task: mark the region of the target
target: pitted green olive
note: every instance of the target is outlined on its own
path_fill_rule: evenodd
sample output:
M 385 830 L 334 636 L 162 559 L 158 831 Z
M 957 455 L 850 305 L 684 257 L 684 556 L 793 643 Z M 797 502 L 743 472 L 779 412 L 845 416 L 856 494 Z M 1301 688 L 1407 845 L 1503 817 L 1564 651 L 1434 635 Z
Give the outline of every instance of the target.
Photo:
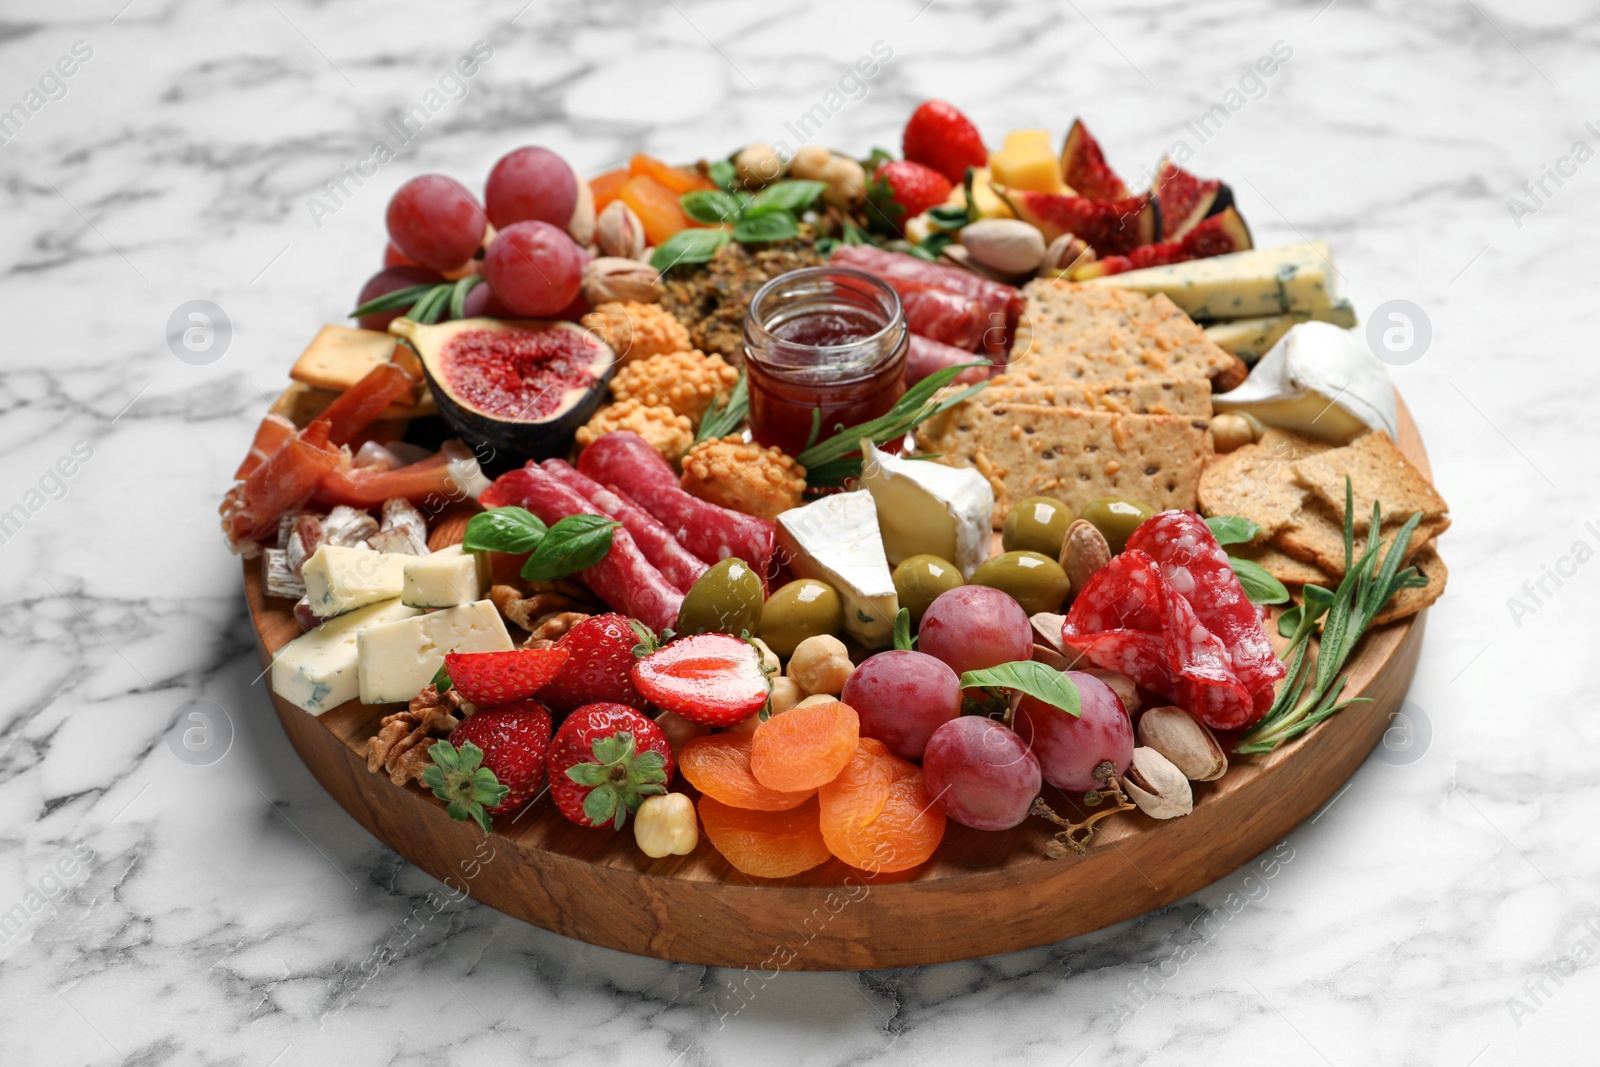
M 762 582 L 752 569 L 740 559 L 728 557 L 706 571 L 684 596 L 676 629 L 680 636 L 714 632 L 737 635 L 743 632 L 754 632 L 762 616 L 763 606 Z
M 1005 551 L 1034 551 L 1054 559 L 1059 558 L 1066 533 L 1074 519 L 1071 509 L 1061 501 L 1047 496 L 1035 496 L 1024 499 L 1011 509 L 1004 523 L 1002 531 L 1002 546 Z
M 961 574 L 954 565 L 939 557 L 929 554 L 919 554 L 904 559 L 893 571 L 892 577 L 900 608 L 908 609 L 913 626 L 918 624 L 927 608 L 940 594 L 964 584 Z
M 841 597 L 831 585 L 815 579 L 800 579 L 789 583 L 775 591 L 762 609 L 756 635 L 781 657 L 788 658 L 801 642 L 810 637 L 835 634 L 843 627 L 844 611 Z
M 1033 551 L 1012 551 L 995 557 L 982 564 L 973 575 L 972 584 L 996 588 L 1012 596 L 1030 616 L 1037 613 L 1058 611 L 1070 590 L 1070 582 L 1065 572 L 1057 561 Z
M 1083 508 L 1079 517 L 1091 523 L 1104 535 L 1113 555 L 1122 552 L 1129 537 L 1136 528 L 1155 514 L 1151 509 L 1135 502 L 1120 498 L 1102 497 L 1092 501 Z

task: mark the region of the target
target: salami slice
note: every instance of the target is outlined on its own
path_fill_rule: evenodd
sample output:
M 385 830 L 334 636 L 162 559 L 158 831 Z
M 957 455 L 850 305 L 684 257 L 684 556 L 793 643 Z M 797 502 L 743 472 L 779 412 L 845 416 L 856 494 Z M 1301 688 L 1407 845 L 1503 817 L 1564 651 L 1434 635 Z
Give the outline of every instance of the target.
M 615 431 L 602 436 L 582 452 L 577 468 L 585 475 L 643 508 L 661 522 L 685 548 L 709 565 L 734 556 L 744 561 L 766 582 L 771 580 L 776 543 L 776 528 L 773 523 L 703 501 L 682 490 L 678 476 L 659 453 L 640 436 L 629 431 Z
M 983 347 L 992 353 L 1002 353 L 1009 348 L 1011 334 L 1025 306 L 1025 299 L 1020 290 L 957 268 L 932 263 L 913 256 L 862 245 L 846 245 L 835 248 L 831 260 L 870 273 L 892 283 L 896 280 L 939 288 L 968 298 L 980 304 L 986 327 L 1004 327 L 986 332 Z
M 679 590 L 686 593 L 708 568 L 707 564 L 696 557 L 680 544 L 667 528 L 642 508 L 589 478 L 561 459 L 548 459 L 541 466 L 546 472 L 580 494 L 603 513 L 621 522 L 649 561 Z
M 1192 511 L 1168 510 L 1143 523 L 1129 538 L 1128 548 L 1142 551 L 1155 560 L 1169 584 L 1191 605 L 1200 622 L 1226 646 L 1235 673 L 1253 695 L 1258 711 L 1263 712 L 1271 705 L 1275 685 L 1287 671 L 1274 652 L 1263 627 L 1260 610 L 1249 601 L 1223 550 L 1202 518 Z
M 888 281 L 900 295 L 908 327 L 912 333 L 969 352 L 978 348 L 988 324 L 981 304 L 965 296 L 930 286 L 892 278 Z
M 642 622 L 657 631 L 675 626 L 683 596 L 645 557 L 626 528 L 614 529 L 611 548 L 598 563 L 577 573 L 577 577 L 610 607 Z M 584 497 L 536 466 L 507 472 L 484 491 L 479 501 L 489 507 L 515 505 L 523 507 L 550 526 L 569 515 L 594 514 L 594 507 Z
M 939 370 L 985 358 L 968 351 L 913 333 L 911 337 L 905 372 L 905 383 L 908 388 Z M 962 385 L 976 384 L 987 379 L 990 373 L 988 368 L 974 367 L 963 371 L 955 378 L 953 384 Z

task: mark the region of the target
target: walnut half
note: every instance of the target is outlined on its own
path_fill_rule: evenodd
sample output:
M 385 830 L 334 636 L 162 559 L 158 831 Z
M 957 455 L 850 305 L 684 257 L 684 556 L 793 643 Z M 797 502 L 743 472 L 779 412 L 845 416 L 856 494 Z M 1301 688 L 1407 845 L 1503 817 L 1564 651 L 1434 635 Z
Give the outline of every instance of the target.
M 427 749 L 431 741 L 447 737 L 459 722 L 461 698 L 453 689 L 441 695 L 431 684 L 411 701 L 406 710 L 383 716 L 378 733 L 368 740 L 366 754 L 369 772 L 377 773 L 380 768 L 387 771 L 394 785 L 403 785 L 410 780 L 421 781 L 422 775 L 432 762 Z

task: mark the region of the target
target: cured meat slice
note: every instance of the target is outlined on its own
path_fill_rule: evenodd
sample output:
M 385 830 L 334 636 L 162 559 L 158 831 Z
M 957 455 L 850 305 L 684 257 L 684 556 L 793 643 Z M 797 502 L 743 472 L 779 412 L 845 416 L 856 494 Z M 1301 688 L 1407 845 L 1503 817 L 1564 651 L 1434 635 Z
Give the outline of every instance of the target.
M 300 507 L 311 495 L 325 476 L 335 470 L 344 456 L 343 450 L 329 443 L 329 424 L 319 419 L 306 428 L 285 439 L 269 459 L 255 467 L 245 480 L 238 482 L 229 490 L 220 508 L 223 529 L 232 551 L 253 557 L 257 550 L 256 542 L 278 531 L 280 517 L 286 512 Z
M 978 347 L 988 324 L 983 306 L 970 298 L 934 287 L 890 278 L 889 282 L 900 295 L 908 327 L 913 334 L 971 352 Z
M 272 411 L 261 421 L 253 439 L 251 449 L 234 474 L 235 481 L 242 480 L 273 455 L 282 444 L 296 433 L 296 427 L 289 419 Z
M 316 489 L 316 501 L 327 506 L 343 505 L 363 510 L 378 507 L 391 498 L 403 498 L 436 511 L 464 495 L 451 468 L 451 456 L 442 451 L 419 462 L 391 470 L 376 468 L 340 468 L 329 473 Z
M 934 287 L 966 297 L 979 305 L 986 328 L 983 338 L 984 349 L 997 354 L 1008 350 L 1013 329 L 1025 306 L 1025 299 L 1020 290 L 957 268 L 936 264 L 906 254 L 886 251 L 869 246 L 843 245 L 834 250 L 831 261 L 866 271 L 893 284 L 904 283 Z
M 1224 643 L 1237 676 L 1253 694 L 1257 710 L 1263 713 L 1271 705 L 1275 685 L 1286 674 L 1286 668 L 1273 651 L 1262 623 L 1261 611 L 1249 601 L 1225 554 L 1203 519 L 1192 511 L 1168 510 L 1141 524 L 1129 538 L 1128 548 L 1141 550 L 1155 560 L 1170 585 L 1190 604 L 1201 623 Z
M 589 478 L 561 459 L 549 459 L 541 465 L 546 472 L 583 496 L 601 512 L 621 522 L 649 561 L 679 590 L 686 593 L 709 566 L 683 547 L 666 527 L 642 508 Z
M 905 372 L 905 383 L 907 388 L 939 370 L 972 362 L 987 357 L 913 333 L 911 337 Z M 975 384 L 988 379 L 991 370 L 984 367 L 973 367 L 961 372 L 954 380 L 953 384 L 962 385 Z
M 330 424 L 329 440 L 336 444 L 349 444 L 394 401 L 407 396 L 420 380 L 419 375 L 395 362 L 388 362 L 375 367 L 332 401 L 319 417 Z
M 777 531 L 773 523 L 701 500 L 680 488 L 678 476 L 651 444 L 631 431 L 614 431 L 601 437 L 581 453 L 578 468 L 583 474 L 643 508 L 661 522 L 685 548 L 709 565 L 734 556 L 744 561 L 767 583 L 772 577 Z
M 577 573 L 577 577 L 610 607 L 640 621 L 657 631 L 675 626 L 683 596 L 646 558 L 626 528 L 614 529 L 611 548 L 598 563 Z M 485 507 L 522 506 L 550 526 L 570 515 L 593 514 L 594 508 L 584 497 L 535 465 L 503 474 L 478 498 Z

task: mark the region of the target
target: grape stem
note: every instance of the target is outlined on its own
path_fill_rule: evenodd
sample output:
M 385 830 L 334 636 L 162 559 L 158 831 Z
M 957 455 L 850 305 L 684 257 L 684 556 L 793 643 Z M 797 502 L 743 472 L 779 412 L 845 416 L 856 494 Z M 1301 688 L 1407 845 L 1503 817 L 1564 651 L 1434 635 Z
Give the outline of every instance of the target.
M 1047 820 L 1063 829 L 1053 836 L 1045 848 L 1047 856 L 1056 860 L 1071 855 L 1083 856 L 1086 852 L 1098 829 L 1094 824 L 1102 818 L 1137 807 L 1129 799 L 1116 772 L 1114 764 L 1108 760 L 1098 765 L 1093 775 L 1103 786 L 1084 795 L 1085 805 L 1097 808 L 1103 801 L 1112 800 L 1116 805 L 1091 814 L 1078 823 L 1072 823 L 1058 815 L 1041 797 L 1034 800 L 1029 813 Z

